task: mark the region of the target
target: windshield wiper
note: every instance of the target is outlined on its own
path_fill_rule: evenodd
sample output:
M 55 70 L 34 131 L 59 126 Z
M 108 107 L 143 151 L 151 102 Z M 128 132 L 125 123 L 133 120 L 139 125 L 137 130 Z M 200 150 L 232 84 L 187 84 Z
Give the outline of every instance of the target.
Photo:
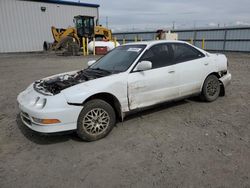
M 108 70 L 102 69 L 98 67 L 99 68 L 91 68 L 89 69 L 94 70 L 108 73 L 112 73 L 112 72 Z

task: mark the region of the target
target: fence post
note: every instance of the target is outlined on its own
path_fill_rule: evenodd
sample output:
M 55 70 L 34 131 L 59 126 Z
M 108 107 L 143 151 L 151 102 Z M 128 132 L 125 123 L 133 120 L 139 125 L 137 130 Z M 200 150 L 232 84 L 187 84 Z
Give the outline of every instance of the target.
M 190 44 L 194 45 L 193 44 L 193 38 L 190 38 Z
M 86 54 L 89 55 L 88 44 L 88 40 L 90 39 L 86 38 Z
M 85 41 L 85 37 L 83 37 L 82 40 L 82 45 L 83 51 L 83 55 L 86 56 L 86 48 Z
M 205 39 L 203 37 L 202 42 L 202 49 L 205 49 Z
M 117 39 L 118 38 L 114 37 L 114 42 L 116 48 L 117 46 Z
M 194 31 L 193 46 L 194 45 L 196 44 L 197 36 L 197 30 Z
M 223 51 L 227 50 L 226 49 L 226 45 L 227 35 L 227 29 L 225 29 L 225 31 L 223 43 Z
M 95 56 L 96 55 L 95 48 L 95 38 L 93 38 L 93 55 Z

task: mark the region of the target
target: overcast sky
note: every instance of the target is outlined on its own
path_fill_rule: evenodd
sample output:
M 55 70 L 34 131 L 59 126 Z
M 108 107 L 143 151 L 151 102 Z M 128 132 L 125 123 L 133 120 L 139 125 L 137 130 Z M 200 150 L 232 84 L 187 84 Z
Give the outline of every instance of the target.
M 229 26 L 234 25 L 250 25 L 250 0 L 112 0 L 80 0 L 84 2 L 100 4 L 100 22 L 104 25 L 106 25 L 106 16 L 108 19 L 109 27 L 117 31 L 122 30 L 152 30 L 162 28 L 171 28 L 174 22 L 176 28 L 210 27 L 218 27 L 218 23 L 221 27 L 225 25 Z

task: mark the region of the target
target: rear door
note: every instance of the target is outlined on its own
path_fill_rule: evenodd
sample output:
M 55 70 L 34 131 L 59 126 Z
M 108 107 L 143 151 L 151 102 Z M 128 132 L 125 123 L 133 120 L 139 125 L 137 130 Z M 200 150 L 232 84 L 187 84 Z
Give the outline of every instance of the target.
M 204 79 L 204 75 L 206 75 L 207 69 L 207 65 L 208 67 L 209 63 L 207 59 L 203 53 L 191 46 L 187 44 L 183 43 L 172 43 L 171 46 L 173 50 L 174 54 L 173 60 L 176 65 L 176 69 L 178 70 L 179 76 L 180 96 L 186 96 L 192 94 L 194 94 L 200 92 L 201 85 L 203 84 Z
M 165 44 L 159 44 L 154 46 L 147 50 L 139 61 L 139 62 L 144 60 L 152 62 L 152 69 L 150 70 L 138 72 L 131 72 L 128 77 L 128 90 L 129 106 L 130 110 L 144 107 L 152 105 L 175 98 L 179 97 L 178 79 L 176 67 L 173 63 L 173 54 L 170 47 L 167 43 Z

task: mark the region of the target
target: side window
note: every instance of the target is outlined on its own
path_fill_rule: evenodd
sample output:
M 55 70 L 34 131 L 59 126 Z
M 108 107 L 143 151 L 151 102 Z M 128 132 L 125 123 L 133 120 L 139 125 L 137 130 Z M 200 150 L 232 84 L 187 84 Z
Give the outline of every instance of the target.
M 81 28 L 82 26 L 82 20 L 81 19 L 77 19 L 76 22 L 76 26 L 77 28 Z
M 186 44 L 175 43 L 171 44 L 174 54 L 174 61 L 175 63 L 179 63 L 182 62 L 196 59 L 204 57 L 204 54 L 199 51 L 191 46 L 190 46 Z
M 160 44 L 152 47 L 148 50 L 145 53 L 140 60 L 141 61 L 151 61 L 152 63 L 152 69 L 158 68 L 166 66 L 172 65 L 173 59 L 173 55 L 169 45 L 167 44 Z

